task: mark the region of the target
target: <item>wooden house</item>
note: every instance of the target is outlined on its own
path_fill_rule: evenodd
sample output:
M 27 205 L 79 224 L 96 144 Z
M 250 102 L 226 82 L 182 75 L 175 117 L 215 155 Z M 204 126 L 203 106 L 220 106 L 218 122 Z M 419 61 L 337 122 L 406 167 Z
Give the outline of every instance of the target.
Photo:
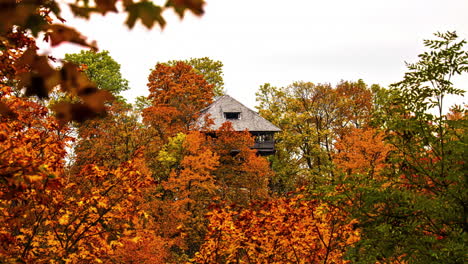
M 267 120 L 258 115 L 258 113 L 248 108 L 238 101 L 228 95 L 225 95 L 218 98 L 210 105 L 201 111 L 202 114 L 198 121 L 199 125 L 203 127 L 205 115 L 208 115 L 215 123 L 209 128 L 214 130 L 218 129 L 224 123 L 228 121 L 232 123 L 232 126 L 235 131 L 243 131 L 247 130 L 255 137 L 255 145 L 252 147 L 257 150 L 260 155 L 270 155 L 274 153 L 275 149 L 275 145 L 274 134 L 282 130 Z

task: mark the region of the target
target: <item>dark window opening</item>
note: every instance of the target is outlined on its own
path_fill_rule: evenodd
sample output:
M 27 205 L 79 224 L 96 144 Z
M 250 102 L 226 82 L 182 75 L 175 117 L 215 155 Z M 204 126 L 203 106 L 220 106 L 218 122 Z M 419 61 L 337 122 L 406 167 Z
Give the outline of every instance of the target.
M 270 142 L 274 141 L 273 134 L 259 134 L 255 136 L 255 142 L 259 143 L 266 142 Z
M 226 119 L 231 120 L 236 119 L 240 119 L 240 113 L 238 112 L 225 112 L 224 115 Z

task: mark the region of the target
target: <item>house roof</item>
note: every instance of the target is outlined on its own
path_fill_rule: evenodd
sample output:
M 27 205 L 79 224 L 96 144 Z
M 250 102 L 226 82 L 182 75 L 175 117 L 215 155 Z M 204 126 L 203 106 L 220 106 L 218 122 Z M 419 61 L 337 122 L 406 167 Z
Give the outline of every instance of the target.
M 267 120 L 260 116 L 254 111 L 245 106 L 241 103 L 228 95 L 225 95 L 220 97 L 210 105 L 201 111 L 202 115 L 197 122 L 202 127 L 204 123 L 204 116 L 209 115 L 214 122 L 214 124 L 210 128 L 215 130 L 219 128 L 224 122 L 228 121 L 232 123 L 232 126 L 235 131 L 242 131 L 247 130 L 251 132 L 278 132 L 282 130 Z M 239 119 L 226 119 L 225 114 L 226 113 L 240 113 Z

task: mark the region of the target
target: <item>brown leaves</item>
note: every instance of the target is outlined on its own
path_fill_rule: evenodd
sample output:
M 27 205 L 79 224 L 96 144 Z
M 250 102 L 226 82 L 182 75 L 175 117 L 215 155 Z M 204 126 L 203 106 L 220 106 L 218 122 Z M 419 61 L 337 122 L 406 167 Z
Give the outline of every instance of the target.
M 128 17 L 126 23 L 129 28 L 133 28 L 138 18 L 140 18 L 142 23 L 148 28 L 152 28 L 156 21 L 163 29 L 166 23 L 163 17 L 162 18 L 162 13 L 163 9 L 159 6 L 155 5 L 151 2 L 147 1 L 141 1 L 141 2 L 129 4 L 126 8 L 126 11 L 128 11 Z
M 0 102 L 0 117 L 3 116 L 8 117 L 12 117 L 12 118 L 16 117 L 16 114 L 11 109 L 8 105 L 2 102 Z
M 168 8 L 173 8 L 178 15 L 183 18 L 186 11 L 189 10 L 194 14 L 198 16 L 202 15 L 204 12 L 203 5 L 205 4 L 204 0 L 168 0 L 164 6 L 155 5 L 150 1 L 145 0 L 135 3 L 130 0 L 124 1 L 125 8 L 128 13 L 128 17 L 126 23 L 129 28 L 133 28 L 137 20 L 140 19 L 143 24 L 148 28 L 152 28 L 155 23 L 159 25 L 163 28 L 166 23 L 165 19 L 162 17 L 162 13 Z
M 34 13 L 37 7 L 37 3 L 34 1 L 23 1 L 20 3 L 18 3 L 14 0 L 0 0 L 0 15 L 1 19 L 0 26 L 0 33 L 2 34 L 10 30 L 13 25 L 21 25 L 25 24 L 27 19 Z
M 97 50 L 97 46 L 95 42 L 89 43 L 87 42 L 85 37 L 79 33 L 76 29 L 59 24 L 53 24 L 48 27 L 46 38 L 51 40 L 51 46 L 56 46 L 64 42 L 69 42 L 88 47 L 94 50 Z
M 97 8 L 103 15 L 108 12 L 117 12 L 117 8 L 115 6 L 117 0 L 95 0 Z
M 82 103 L 72 103 L 63 102 L 55 104 L 51 107 L 56 113 L 56 118 L 62 121 L 60 122 L 66 123 L 71 121 L 75 121 L 80 123 L 98 116 L 98 113 L 94 111 L 88 106 Z
M 26 96 L 31 96 L 35 95 L 41 98 L 48 98 L 48 95 L 59 82 L 57 76 L 57 72 L 49 64 L 47 56 L 37 56 L 36 51 L 30 48 L 23 55 L 17 62 L 15 66 L 18 68 L 25 68 L 30 70 L 25 72 L 20 73 L 17 77 L 19 81 L 19 88 L 26 88 Z
M 113 96 L 107 91 L 99 90 L 93 82 L 89 80 L 85 74 L 76 65 L 66 62 L 60 70 L 53 69 L 50 65 L 47 56 L 41 56 L 37 55 L 35 50 L 29 48 L 16 63 L 18 68 L 24 67 L 29 69 L 29 71 L 21 73 L 17 76 L 20 81 L 19 88 L 25 88 L 25 96 L 36 96 L 40 98 L 48 98 L 50 92 L 60 84 L 61 90 L 74 97 L 80 98 L 81 102 L 69 103 L 65 102 L 59 103 L 52 107 L 56 112 L 58 117 L 63 123 L 71 121 L 82 122 L 86 120 L 97 116 L 105 112 L 105 102 L 112 100 Z
M 178 15 L 182 18 L 184 14 L 187 9 L 191 11 L 193 14 L 198 15 L 198 16 L 203 15 L 204 11 L 203 6 L 206 2 L 203 0 L 169 0 L 166 5 L 167 6 L 172 6 Z

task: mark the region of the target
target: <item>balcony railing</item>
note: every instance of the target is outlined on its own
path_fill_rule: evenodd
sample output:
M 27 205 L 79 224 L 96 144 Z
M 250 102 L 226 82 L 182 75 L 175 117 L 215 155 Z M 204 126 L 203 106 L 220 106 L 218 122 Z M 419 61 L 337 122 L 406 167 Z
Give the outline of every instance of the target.
M 274 150 L 274 141 L 264 141 L 262 142 L 255 142 L 253 148 L 261 151 L 262 150 Z

